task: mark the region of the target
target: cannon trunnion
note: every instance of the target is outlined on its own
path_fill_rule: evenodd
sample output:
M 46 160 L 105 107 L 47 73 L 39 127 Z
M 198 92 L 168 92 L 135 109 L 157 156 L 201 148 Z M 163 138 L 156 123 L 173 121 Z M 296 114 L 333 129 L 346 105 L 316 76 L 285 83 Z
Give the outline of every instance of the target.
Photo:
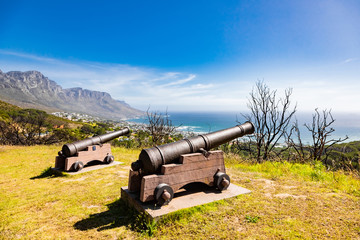
M 211 149 L 237 138 L 254 132 L 254 127 L 252 123 L 246 122 L 247 123 L 230 128 L 206 134 L 151 148 L 142 150 L 137 161 L 132 163 L 129 177 L 128 190 L 131 192 L 138 192 L 140 201 L 145 202 L 155 200 L 156 204 L 161 206 L 169 203 L 174 196 L 174 193 L 188 184 L 198 182 L 204 183 L 211 187 L 213 187 L 220 191 L 226 190 L 230 184 L 230 178 L 226 173 L 224 162 L 223 152 L 219 150 L 215 151 L 208 151 Z
M 104 143 L 121 136 L 122 136 L 130 133 L 130 129 L 127 127 L 123 129 L 94 137 L 72 143 L 64 144 L 61 150 L 56 157 L 55 162 L 55 168 L 60 169 L 66 171 L 79 171 L 88 163 L 92 161 L 97 160 L 109 164 L 113 162 L 114 158 L 111 152 L 111 147 L 109 143 Z

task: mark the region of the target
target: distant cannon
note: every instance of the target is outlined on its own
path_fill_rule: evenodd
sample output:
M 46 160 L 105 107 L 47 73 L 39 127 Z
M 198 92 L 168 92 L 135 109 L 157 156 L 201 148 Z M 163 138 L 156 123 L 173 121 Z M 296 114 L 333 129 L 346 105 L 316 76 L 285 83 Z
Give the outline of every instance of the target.
M 126 135 L 130 133 L 130 128 L 126 127 L 120 130 L 97 136 L 72 143 L 70 143 L 63 145 L 62 150 L 58 154 L 55 161 L 55 168 L 57 168 L 66 171 L 80 171 L 87 163 L 91 161 L 98 160 L 109 164 L 113 162 L 114 158 L 111 153 L 111 149 L 110 144 L 102 144 L 121 136 Z
M 145 202 L 155 199 L 158 205 L 162 205 L 170 202 L 175 192 L 186 185 L 193 182 L 201 182 L 210 186 L 214 186 L 221 191 L 227 189 L 230 184 L 230 178 L 225 172 L 224 160 L 222 151 L 208 151 L 232 140 L 254 132 L 254 126 L 250 121 L 246 123 L 230 128 L 206 134 L 199 135 L 188 139 L 185 139 L 175 142 L 142 150 L 139 156 L 139 160 L 132 163 L 129 178 L 129 184 L 128 189 L 132 192 L 140 192 L 140 201 Z

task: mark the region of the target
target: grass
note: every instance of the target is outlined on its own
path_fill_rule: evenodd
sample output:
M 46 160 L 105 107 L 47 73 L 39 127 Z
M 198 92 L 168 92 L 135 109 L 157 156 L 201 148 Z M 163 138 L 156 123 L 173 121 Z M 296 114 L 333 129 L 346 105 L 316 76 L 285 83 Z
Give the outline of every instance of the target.
M 140 151 L 121 148 L 112 148 L 116 160 L 125 164 L 76 175 L 57 174 L 50 169 L 61 146 L 38 146 L 26 147 L 0 146 L 0 239 L 135 239 L 141 238 L 168 239 L 241 239 L 360 239 L 360 181 L 358 177 L 340 172 L 327 172 L 320 164 L 310 165 L 282 163 L 266 163 L 254 165 L 244 163 L 240 164 L 232 158 L 225 158 L 227 170 L 233 183 L 250 189 L 252 193 L 172 213 L 157 223 L 148 221 L 127 206 L 120 200 L 120 188 L 127 185 L 130 162 L 136 160 Z

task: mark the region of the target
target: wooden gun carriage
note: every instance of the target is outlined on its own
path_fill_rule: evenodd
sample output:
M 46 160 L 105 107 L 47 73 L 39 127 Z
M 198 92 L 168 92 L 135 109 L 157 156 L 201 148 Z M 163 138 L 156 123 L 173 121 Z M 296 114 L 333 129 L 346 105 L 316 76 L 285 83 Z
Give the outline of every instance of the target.
M 254 132 L 254 126 L 250 121 L 246 123 L 230 128 L 210 133 L 147 149 L 143 149 L 140 154 L 138 160 L 132 163 L 129 177 L 128 190 L 131 192 L 137 192 L 141 202 L 145 202 L 155 200 L 156 204 L 161 206 L 169 203 L 174 196 L 174 193 L 188 184 L 196 182 L 204 183 L 221 191 L 226 190 L 230 184 L 230 177 L 226 174 L 223 155 L 223 151 L 208 151 L 211 149 L 237 138 Z
M 110 144 L 104 143 L 121 136 L 131 133 L 128 127 L 124 128 L 124 129 L 101 135 L 72 143 L 67 144 L 63 145 L 62 149 L 56 157 L 55 162 L 55 168 L 65 171 L 79 171 L 87 164 L 92 161 L 97 160 L 109 164 L 113 162 L 114 158 L 111 152 L 111 148 Z

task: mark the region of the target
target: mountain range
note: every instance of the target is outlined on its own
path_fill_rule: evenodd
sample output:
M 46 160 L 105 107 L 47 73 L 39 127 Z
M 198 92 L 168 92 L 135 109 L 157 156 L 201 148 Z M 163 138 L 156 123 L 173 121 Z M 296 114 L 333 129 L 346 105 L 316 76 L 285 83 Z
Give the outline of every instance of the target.
M 104 119 L 117 120 L 136 117 L 145 113 L 132 107 L 125 102 L 113 99 L 109 93 L 78 88 L 72 88 L 64 89 L 54 81 L 50 80 L 41 73 L 37 71 L 28 71 L 24 72 L 16 71 L 11 71 L 4 74 L 0 69 L 0 99 L 15 105 L 25 108 L 32 108 L 41 109 L 50 112 L 55 112 L 60 111 L 81 113 L 99 117 Z

